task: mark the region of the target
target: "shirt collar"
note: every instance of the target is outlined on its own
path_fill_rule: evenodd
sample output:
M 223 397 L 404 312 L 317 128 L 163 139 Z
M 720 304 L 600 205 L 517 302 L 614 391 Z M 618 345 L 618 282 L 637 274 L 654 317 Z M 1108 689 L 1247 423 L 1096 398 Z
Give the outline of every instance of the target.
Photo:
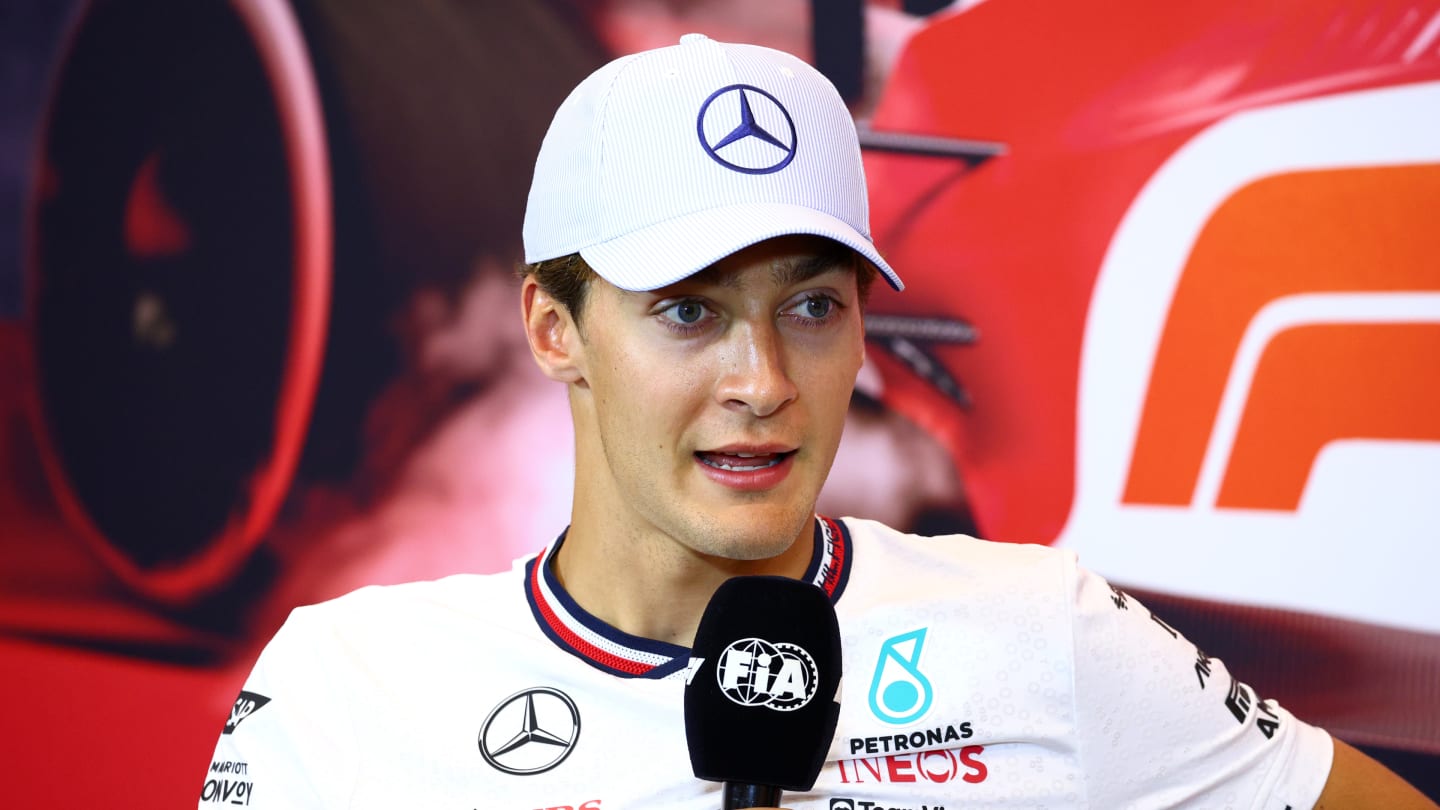
M 681 646 L 632 635 L 615 629 L 581 608 L 563 588 L 549 563 L 564 542 L 563 532 L 550 547 L 543 549 L 525 565 L 525 587 L 527 599 L 539 627 L 558 646 L 601 670 L 624 677 L 662 678 L 683 669 L 689 658 L 689 650 Z M 814 552 L 803 579 L 825 590 L 833 605 L 838 601 L 848 581 L 853 555 L 853 545 L 847 529 L 841 521 L 817 515 L 814 524 Z

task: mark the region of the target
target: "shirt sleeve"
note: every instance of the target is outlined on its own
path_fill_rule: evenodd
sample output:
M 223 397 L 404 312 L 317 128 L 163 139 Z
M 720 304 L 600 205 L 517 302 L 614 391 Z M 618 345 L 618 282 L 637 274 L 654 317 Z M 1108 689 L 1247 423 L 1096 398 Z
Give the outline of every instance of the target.
M 1264 698 L 1228 671 L 1223 661 L 1204 652 L 1134 598 L 1072 562 L 1074 587 L 1075 701 L 1081 734 L 1079 744 L 1091 808 L 1252 808 L 1256 810 L 1299 810 L 1313 807 L 1327 779 L 1333 755 L 1332 741 L 1325 731 L 1300 721 L 1277 703 Z
M 358 768 L 351 714 L 327 669 L 328 650 L 335 646 L 333 634 L 325 632 L 313 608 L 298 608 L 289 618 L 263 651 L 231 709 L 205 777 L 198 804 L 200 809 L 238 806 L 274 810 L 281 808 L 331 808 L 346 807 Z

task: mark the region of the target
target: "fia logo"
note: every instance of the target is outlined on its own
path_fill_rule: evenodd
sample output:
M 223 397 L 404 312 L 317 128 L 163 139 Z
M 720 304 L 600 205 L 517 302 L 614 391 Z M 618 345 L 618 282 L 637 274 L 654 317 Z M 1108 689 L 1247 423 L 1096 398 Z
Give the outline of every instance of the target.
M 933 702 L 933 691 L 929 680 L 918 668 L 928 628 L 922 628 L 886 639 L 882 644 L 869 694 L 869 704 L 873 714 L 884 722 L 897 725 L 916 721 L 928 712 Z
M 716 677 L 722 693 L 733 702 L 746 706 L 762 706 L 781 711 L 793 711 L 807 704 L 817 691 L 818 667 L 807 651 L 796 645 L 785 643 L 772 643 L 756 638 L 745 638 L 728 645 L 716 664 Z
M 259 694 L 246 691 L 241 691 L 232 707 L 230 715 L 222 732 L 226 735 L 231 734 L 240 723 L 269 702 L 270 698 Z

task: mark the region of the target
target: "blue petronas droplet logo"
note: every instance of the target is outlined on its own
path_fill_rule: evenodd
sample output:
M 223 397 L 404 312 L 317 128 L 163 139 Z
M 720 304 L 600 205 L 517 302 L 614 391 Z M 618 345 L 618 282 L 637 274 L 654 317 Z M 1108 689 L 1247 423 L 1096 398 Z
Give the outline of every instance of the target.
M 882 644 L 869 694 L 869 705 L 874 715 L 885 722 L 898 725 L 912 722 L 924 716 L 934 700 L 930 680 L 918 669 L 927 630 L 922 628 L 889 638 Z

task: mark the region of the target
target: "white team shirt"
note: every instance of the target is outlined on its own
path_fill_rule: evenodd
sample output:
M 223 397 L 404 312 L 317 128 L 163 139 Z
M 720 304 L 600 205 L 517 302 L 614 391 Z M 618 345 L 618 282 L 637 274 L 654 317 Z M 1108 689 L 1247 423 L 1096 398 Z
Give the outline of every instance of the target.
M 921 538 L 865 520 L 818 518 L 809 579 L 832 596 L 842 633 L 844 669 L 839 726 L 813 791 L 784 793 L 783 805 L 796 810 L 956 810 L 962 808 L 1309 808 L 1319 796 L 1331 766 L 1330 736 L 1261 697 L 1134 600 L 1078 566 L 1070 551 L 953 537 Z M 501 574 L 455 576 L 433 582 L 362 589 L 330 602 L 296 609 L 259 658 L 219 739 L 198 807 L 618 810 L 625 808 L 717 808 L 720 786 L 692 776 L 684 733 L 683 696 L 688 649 L 623 634 L 587 614 L 562 590 L 546 562 L 563 540 Z

